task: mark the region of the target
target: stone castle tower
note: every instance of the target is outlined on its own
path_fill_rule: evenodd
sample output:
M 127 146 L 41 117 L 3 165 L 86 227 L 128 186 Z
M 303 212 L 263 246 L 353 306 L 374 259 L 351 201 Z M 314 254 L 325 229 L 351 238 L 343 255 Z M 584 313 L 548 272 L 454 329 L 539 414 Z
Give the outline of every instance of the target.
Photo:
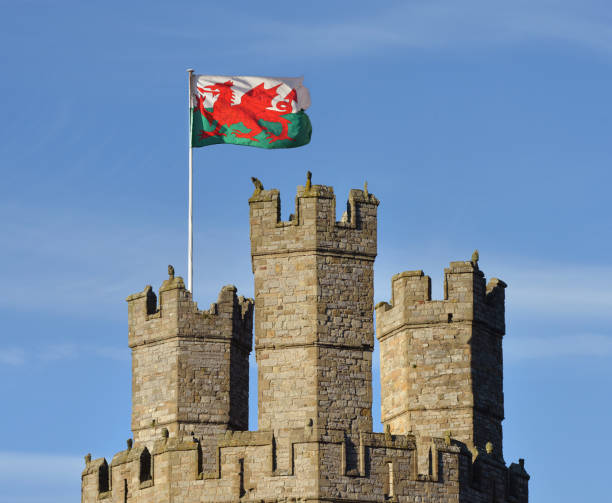
M 366 190 L 351 190 L 343 218 L 337 223 L 333 188 L 310 183 L 310 175 L 306 187 L 298 187 L 294 213 L 287 222 L 280 221 L 280 197 L 277 190 L 264 190 L 260 183 L 250 199 L 251 252 L 255 286 L 255 301 L 237 296 L 235 286 L 225 286 L 209 310 L 200 310 L 171 267 L 157 297 L 150 286 L 128 298 L 129 345 L 132 350 L 132 441 L 108 463 L 104 458 L 94 460 L 88 455 L 82 477 L 82 503 L 107 502 L 157 503 L 314 501 L 380 503 L 387 501 L 416 502 L 527 503 L 529 478 L 522 462 L 506 467 L 502 450 L 503 391 L 502 380 L 502 338 L 504 334 L 504 283 L 494 278 L 486 285 L 476 257 L 467 262 L 452 262 L 445 272 L 444 301 L 431 300 L 431 282 L 421 271 L 404 272 L 392 277 L 392 302 L 376 305 L 377 336 L 380 343 L 383 433 L 372 433 L 372 353 L 374 345 L 373 266 L 377 251 L 377 199 Z M 248 431 L 248 358 L 252 348 L 253 318 L 255 322 L 255 352 L 258 368 L 258 431 Z

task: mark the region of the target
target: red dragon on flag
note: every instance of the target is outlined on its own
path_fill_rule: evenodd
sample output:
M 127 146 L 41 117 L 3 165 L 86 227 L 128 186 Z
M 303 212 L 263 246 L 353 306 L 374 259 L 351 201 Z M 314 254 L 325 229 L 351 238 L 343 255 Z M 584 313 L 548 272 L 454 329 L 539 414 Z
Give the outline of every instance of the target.
M 223 80 L 219 77 L 197 76 L 192 111 L 192 143 L 194 147 L 220 143 L 234 143 L 269 148 L 289 148 L 306 144 L 310 140 L 311 130 L 310 122 L 303 109 L 309 105 L 309 97 L 306 89 L 301 84 L 301 79 L 288 79 L 253 77 L 236 77 Z

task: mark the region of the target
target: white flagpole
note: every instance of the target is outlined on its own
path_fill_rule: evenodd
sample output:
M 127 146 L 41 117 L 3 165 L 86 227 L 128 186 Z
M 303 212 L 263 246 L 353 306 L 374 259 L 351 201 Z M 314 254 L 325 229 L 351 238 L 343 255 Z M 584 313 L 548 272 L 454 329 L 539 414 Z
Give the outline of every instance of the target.
M 193 299 L 193 215 L 193 158 L 192 135 L 192 114 L 191 110 L 192 100 L 192 85 L 193 69 L 187 69 L 189 79 L 188 88 L 189 98 L 188 96 L 189 119 L 189 174 L 189 198 L 188 221 L 188 289 L 192 294 Z

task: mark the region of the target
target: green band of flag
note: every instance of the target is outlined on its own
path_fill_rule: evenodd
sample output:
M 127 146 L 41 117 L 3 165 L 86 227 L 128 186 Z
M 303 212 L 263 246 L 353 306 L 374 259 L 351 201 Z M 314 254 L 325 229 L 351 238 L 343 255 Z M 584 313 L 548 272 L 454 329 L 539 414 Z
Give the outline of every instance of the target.
M 303 111 L 267 118 L 261 118 L 253 116 L 239 122 L 228 124 L 223 124 L 216 120 L 211 121 L 201 113 L 199 109 L 192 108 L 192 147 L 199 147 L 227 143 L 271 149 L 299 147 L 308 144 L 311 138 L 312 128 L 308 115 Z M 209 113 L 213 114 L 213 109 L 208 109 Z

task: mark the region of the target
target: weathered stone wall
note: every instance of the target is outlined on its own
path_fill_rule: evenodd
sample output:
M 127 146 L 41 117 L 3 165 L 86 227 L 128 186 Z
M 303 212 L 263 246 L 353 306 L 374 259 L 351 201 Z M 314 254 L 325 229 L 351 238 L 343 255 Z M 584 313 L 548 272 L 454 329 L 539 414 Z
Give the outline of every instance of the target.
M 489 441 L 497 456 L 502 459 L 503 384 L 501 343 L 504 332 L 504 283 L 494 278 L 486 288 L 484 276 L 475 262 L 453 262 L 445 271 L 445 300 L 431 301 L 431 280 L 420 271 L 408 271 L 392 277 L 392 303 L 379 303 L 376 308 L 377 331 L 381 350 L 382 420 L 395 433 L 414 433 L 428 436 L 443 437 L 447 432 L 470 448 L 483 452 Z
M 149 442 L 158 436 L 162 428 L 166 428 L 174 435 L 200 435 L 212 434 L 229 429 L 248 430 L 248 358 L 251 348 L 252 326 L 252 301 L 237 297 L 235 287 L 227 286 L 221 290 L 218 301 L 207 311 L 200 311 L 185 288 L 182 279 L 172 277 L 161 286 L 159 307 L 151 287 L 147 287 L 143 292 L 128 297 L 129 325 L 129 341 L 133 356 L 132 377 L 132 428 L 136 442 Z
M 298 188 L 295 213 L 288 222 L 280 222 L 280 196 L 277 190 L 257 190 L 250 200 L 251 242 L 252 263 L 255 280 L 255 341 L 259 383 L 259 429 L 277 431 L 311 424 L 315 427 L 334 428 L 352 431 L 371 431 L 371 353 L 373 349 L 373 262 L 376 255 L 376 198 L 364 191 L 351 190 L 345 219 L 336 223 L 335 197 L 331 187 L 313 185 Z
M 253 302 L 236 296 L 235 287 L 224 287 L 209 311 L 199 311 L 180 278 L 171 277 L 161 286 L 159 307 L 151 286 L 129 298 L 129 341 L 133 356 L 133 427 L 135 442 L 114 456 L 111 463 L 88 455 L 82 477 L 82 503 L 173 503 L 228 502 L 473 503 L 528 503 L 528 477 L 522 460 L 508 468 L 503 461 L 501 425 L 503 410 L 501 339 L 504 333 L 504 283 L 493 278 L 486 287 L 476 262 L 453 262 L 445 272 L 445 300 L 431 301 L 431 280 L 419 270 L 393 276 L 391 304 L 380 303 L 375 310 L 381 348 L 382 411 L 385 433 L 372 433 L 371 404 L 371 378 L 373 339 L 373 262 L 376 255 L 376 214 L 378 201 L 365 190 L 351 190 L 345 216 L 336 223 L 333 189 L 311 184 L 298 188 L 295 216 L 281 223 L 279 191 L 257 189 L 250 201 L 252 261 L 255 279 L 256 345 L 259 379 L 259 431 L 246 431 L 248 418 L 248 356 L 251 349 Z
M 527 476 L 521 463 L 509 468 L 485 453 L 473 465 L 471 454 L 460 446 L 438 439 L 374 433 L 362 433 L 350 442 L 342 432 L 307 427 L 288 431 L 288 443 L 283 454 L 275 443 L 271 432 L 229 432 L 206 439 L 212 445 L 213 469 L 202 470 L 201 442 L 164 438 L 156 439 L 150 451 L 150 460 L 144 455 L 146 447 L 136 445 L 115 455 L 109 467 L 103 458 L 87 462 L 82 475 L 83 503 L 91 503 L 104 499 L 110 502 L 198 503 L 202 501 L 226 502 L 233 501 L 341 501 L 382 502 L 386 501 L 456 503 L 527 503 Z M 289 469 L 280 469 L 275 460 L 281 457 L 290 458 Z M 351 448 L 355 450 L 354 464 L 349 461 Z M 105 481 L 103 493 L 99 491 L 100 480 Z

